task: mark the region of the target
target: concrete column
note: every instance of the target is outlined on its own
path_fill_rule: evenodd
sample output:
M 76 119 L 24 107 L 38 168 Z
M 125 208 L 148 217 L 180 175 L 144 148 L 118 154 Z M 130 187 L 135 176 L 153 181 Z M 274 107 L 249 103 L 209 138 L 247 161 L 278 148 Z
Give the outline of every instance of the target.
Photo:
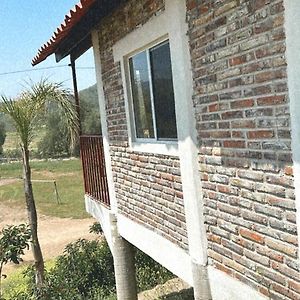
M 197 300 L 210 300 L 212 299 L 210 285 L 207 266 L 204 266 L 192 261 L 192 270 L 194 286 L 194 299 Z
M 188 26 L 186 22 L 186 10 L 185 1 L 177 0 L 166 0 L 166 10 L 174 21 L 169 31 L 170 48 L 171 54 L 174 85 L 178 140 L 178 145 L 181 169 L 182 188 L 184 197 L 185 213 L 189 247 L 189 253 L 191 261 L 193 279 L 194 295 L 196 300 L 208 300 L 212 299 L 207 270 L 208 259 L 207 254 L 207 240 L 204 222 L 202 191 L 201 181 L 198 166 L 198 157 L 197 140 L 196 123 L 192 99 L 193 88 L 192 83 L 193 82 L 191 68 L 192 70 L 189 45 L 187 33 L 188 31 Z
M 114 262 L 114 266 L 116 282 L 117 298 L 119 300 L 137 300 L 137 293 L 136 276 L 134 258 L 134 251 L 133 247 L 130 243 L 120 236 L 117 229 L 117 224 L 114 220 L 111 227 L 112 229 L 112 242 L 111 249 L 113 256 Z

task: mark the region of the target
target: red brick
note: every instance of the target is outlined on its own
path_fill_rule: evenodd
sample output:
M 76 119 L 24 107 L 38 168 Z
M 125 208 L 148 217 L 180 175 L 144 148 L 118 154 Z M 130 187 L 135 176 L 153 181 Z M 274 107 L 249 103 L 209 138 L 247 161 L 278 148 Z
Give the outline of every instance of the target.
M 299 272 L 283 264 L 276 262 L 272 262 L 271 265 L 271 267 L 275 270 L 279 271 L 280 273 L 285 275 L 289 278 L 296 280 L 299 280 Z
M 255 131 L 249 131 L 247 134 L 248 138 L 251 139 L 260 139 L 273 138 L 274 136 L 274 131 L 272 130 L 259 130 Z
M 246 144 L 245 145 L 245 141 L 231 140 L 226 140 L 225 142 L 224 140 L 223 146 L 226 148 L 245 148 Z
M 278 284 L 273 284 L 272 287 L 273 290 L 281 294 L 286 296 L 288 299 L 295 300 L 299 300 L 299 297 L 293 292 L 289 289 Z
M 255 82 L 260 83 L 273 80 L 276 79 L 283 78 L 284 76 L 284 74 L 280 71 L 268 71 L 266 72 L 260 73 L 255 76 Z
M 218 236 L 213 234 L 208 234 L 207 237 L 209 241 L 214 242 L 220 244 L 221 244 L 221 237 Z
M 282 95 L 278 96 L 273 96 L 265 97 L 257 99 L 257 104 L 260 105 L 265 105 L 263 106 L 272 105 L 278 105 L 282 104 L 286 102 L 286 97 L 285 95 Z
M 229 64 L 232 66 L 239 65 L 245 63 L 247 60 L 246 55 L 241 55 L 243 56 L 239 56 L 232 58 L 229 59 Z
M 264 295 L 268 297 L 270 297 L 270 293 L 268 288 L 263 287 L 259 287 L 258 291 Z
M 268 247 L 277 251 L 288 255 L 292 257 L 297 257 L 297 249 L 296 249 L 287 243 L 284 243 L 278 240 L 273 239 L 266 237 L 265 242 Z
M 214 112 L 219 110 L 219 104 L 211 104 L 213 105 L 209 105 L 208 110 L 210 112 Z
M 251 120 L 246 120 L 242 119 L 240 120 L 236 120 L 231 122 L 232 128 L 255 128 L 256 124 L 255 121 Z
M 252 107 L 254 104 L 254 100 L 252 99 L 246 99 L 244 100 L 240 100 L 231 102 L 231 104 L 230 104 L 232 109 L 243 108 Z
M 215 267 L 221 271 L 228 274 L 229 275 L 231 275 L 233 271 L 230 269 L 218 263 L 215 263 Z
M 298 292 L 300 292 L 300 282 L 296 282 L 291 280 L 289 281 L 288 282 L 288 287 L 292 290 Z
M 229 112 L 222 113 L 222 119 L 239 119 L 243 117 L 243 112 L 241 111 L 227 111 Z
M 247 229 L 241 228 L 240 231 L 241 236 L 242 236 L 251 240 L 260 244 L 264 244 L 264 237 L 261 235 L 253 231 L 251 231 Z
M 286 175 L 293 176 L 293 167 L 291 166 L 286 166 L 284 170 L 284 172 Z
M 188 0 L 187 3 L 187 10 L 191 10 L 197 7 L 197 1 L 195 0 Z

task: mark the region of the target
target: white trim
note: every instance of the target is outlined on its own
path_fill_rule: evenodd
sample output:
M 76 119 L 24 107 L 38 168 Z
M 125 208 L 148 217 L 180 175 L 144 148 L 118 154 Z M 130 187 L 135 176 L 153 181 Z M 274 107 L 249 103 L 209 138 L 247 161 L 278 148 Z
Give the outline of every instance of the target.
M 202 190 L 198 166 L 198 157 L 197 140 L 196 123 L 192 99 L 193 88 L 192 83 L 191 60 L 187 33 L 188 27 L 186 20 L 186 6 L 185 1 L 177 0 L 166 0 L 166 10 L 168 14 L 168 19 L 172 21 L 172 25 L 169 29 L 169 39 L 171 52 L 173 75 L 178 136 L 178 144 L 180 160 L 183 191 L 189 246 L 189 252 L 193 261 L 197 264 L 205 266 L 207 263 L 207 245 L 206 232 L 204 224 Z
M 121 61 L 122 62 L 125 56 L 126 59 L 153 46 L 162 42 L 168 38 L 168 32 L 169 24 L 172 23 L 168 17 L 170 17 L 165 11 L 160 15 L 154 17 L 142 26 L 129 33 L 126 37 L 118 41 L 113 47 L 113 53 L 115 62 Z
M 218 300 L 222 299 L 223 300 L 263 300 L 270 299 L 260 293 L 249 286 L 241 282 L 236 279 L 231 277 L 225 273 L 210 266 L 208 268 L 208 273 L 212 295 L 212 299 Z
M 106 108 L 104 92 L 103 87 L 102 76 L 102 72 L 99 43 L 98 31 L 94 30 L 91 34 L 92 36 L 92 40 L 94 56 L 96 71 L 97 87 L 100 113 L 102 133 L 105 158 L 105 162 L 107 178 L 110 200 L 111 208 L 112 212 L 117 212 L 117 202 L 116 198 L 113 178 L 111 161 L 110 152 L 109 140 L 107 127 Z
M 119 214 L 117 216 L 117 223 L 119 234 L 128 241 L 150 256 L 165 267 L 192 286 L 193 286 L 192 271 L 190 260 L 190 256 L 180 248 L 166 239 L 154 232 L 138 224 Z M 268 299 L 250 287 L 221 271 L 209 265 L 208 272 L 212 295 L 212 299 L 233 300 L 254 300 L 264 300 Z M 115 222 L 115 215 L 109 210 L 86 195 L 85 200 L 86 209 L 101 225 L 109 246 L 112 247 L 112 240 L 113 240 L 111 227 Z
M 300 47 L 300 2 L 293 0 L 284 0 L 285 12 L 285 22 L 286 42 L 287 50 L 286 48 L 287 66 L 288 89 L 290 104 L 291 124 L 292 142 L 292 146 L 294 174 L 294 178 L 296 209 L 297 226 L 299 246 L 298 256 L 300 261 L 300 80 L 299 82 L 300 74 L 300 59 L 299 55 Z
M 173 156 L 178 156 L 178 145 L 177 140 L 171 141 L 167 141 L 151 139 L 141 139 L 135 138 L 135 123 L 131 111 L 133 111 L 131 93 L 129 87 L 131 86 L 129 73 L 128 58 L 129 58 L 139 53 L 155 46 L 169 39 L 168 34 L 168 29 L 170 26 L 170 15 L 164 12 L 158 16 L 156 16 L 151 19 L 141 27 L 128 34 L 127 36 L 116 43 L 113 47 L 114 62 L 121 62 L 121 71 L 124 90 L 125 104 L 126 115 L 128 131 L 129 147 L 133 151 L 148 153 L 168 155 Z
M 155 154 L 161 154 L 166 155 L 177 156 L 179 155 L 178 150 L 178 143 L 176 142 L 162 142 L 158 141 L 153 143 L 149 142 L 140 142 L 142 143 L 136 142 L 132 142 L 131 146 L 131 150 L 135 151 L 136 152 L 150 153 Z
M 168 240 L 160 235 L 142 226 L 118 213 L 117 218 L 118 231 L 121 236 L 168 269 L 173 273 L 191 285 L 193 285 L 192 273 L 190 257 L 185 251 Z
M 114 61 L 121 61 L 122 75 L 125 91 L 126 114 L 127 116 L 128 128 L 132 128 L 132 121 L 128 99 L 129 95 L 127 90 L 128 82 L 128 77 L 124 66 L 126 61 L 127 56 L 168 37 L 170 45 L 174 90 L 178 140 L 178 154 L 180 159 L 186 219 L 189 243 L 189 251 L 193 261 L 197 264 L 203 265 L 207 265 L 207 242 L 203 214 L 203 205 L 201 183 L 198 167 L 198 158 L 196 124 L 192 100 L 192 93 L 193 89 L 192 84 L 191 62 L 189 46 L 187 34 L 188 28 L 186 21 L 186 8 L 185 1 L 179 0 L 165 0 L 165 11 L 151 19 L 141 27 L 128 34 L 127 36 L 116 43 L 113 47 Z M 141 142 L 139 151 L 154 153 L 153 152 L 155 148 L 159 151 L 162 149 L 157 148 L 155 143 L 144 144 L 143 147 Z M 133 139 L 132 133 L 129 129 L 129 144 L 132 149 L 136 150 L 137 146 Z M 170 152 L 164 152 L 163 154 L 170 154 Z
M 106 239 L 111 249 L 112 249 L 112 235 L 111 224 L 113 219 L 115 219 L 115 215 L 113 215 L 111 211 L 99 203 L 92 199 L 87 195 L 85 195 L 85 205 L 86 211 L 94 217 L 100 224 Z

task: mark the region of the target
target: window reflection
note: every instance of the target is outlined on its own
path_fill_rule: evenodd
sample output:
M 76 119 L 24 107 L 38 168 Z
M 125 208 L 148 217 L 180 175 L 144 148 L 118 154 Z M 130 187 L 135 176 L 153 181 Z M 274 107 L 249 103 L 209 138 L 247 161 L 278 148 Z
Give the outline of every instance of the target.
M 133 101 L 135 122 L 136 128 L 136 136 L 139 138 L 153 138 L 154 136 L 153 122 L 151 106 L 151 99 L 149 77 L 149 73 L 146 52 L 141 52 L 143 53 L 138 54 L 131 58 L 129 62 L 130 66 L 131 81 L 132 89 L 132 95 Z

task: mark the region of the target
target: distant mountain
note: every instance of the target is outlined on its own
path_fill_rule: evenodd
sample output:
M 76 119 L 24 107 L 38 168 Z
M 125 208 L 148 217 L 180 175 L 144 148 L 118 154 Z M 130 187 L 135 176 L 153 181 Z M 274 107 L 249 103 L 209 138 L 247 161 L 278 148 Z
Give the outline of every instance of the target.
M 83 134 L 101 134 L 101 127 L 99 107 L 97 88 L 96 84 L 93 85 L 79 92 L 80 108 L 81 119 L 82 129 Z
M 79 92 L 79 96 L 80 100 L 86 101 L 84 100 L 86 100 L 90 102 L 97 102 L 98 100 L 97 85 L 95 84 L 87 88 L 80 91 Z

